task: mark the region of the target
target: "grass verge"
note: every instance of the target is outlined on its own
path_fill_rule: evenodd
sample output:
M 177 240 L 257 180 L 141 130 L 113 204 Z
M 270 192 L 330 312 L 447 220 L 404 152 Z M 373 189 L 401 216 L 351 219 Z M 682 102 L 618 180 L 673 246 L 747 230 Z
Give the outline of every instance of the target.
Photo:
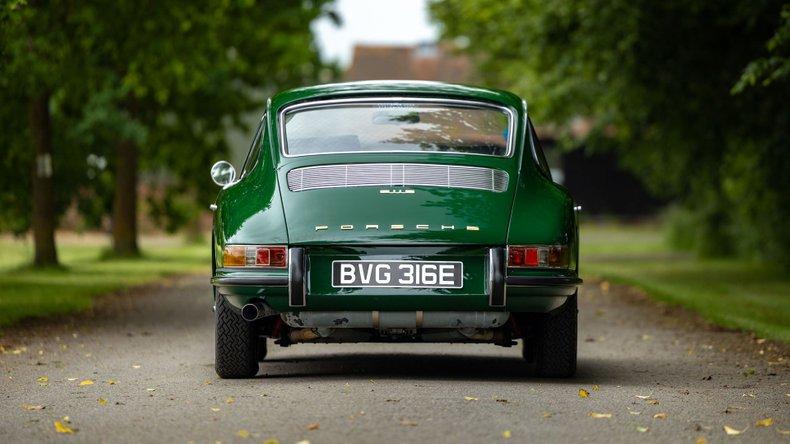
M 778 267 L 741 259 L 700 260 L 691 255 L 673 251 L 663 243 L 660 227 L 652 225 L 604 225 L 586 224 L 581 227 L 581 264 L 583 277 L 595 277 L 640 288 L 655 299 L 672 304 L 678 304 L 697 312 L 708 320 L 723 327 L 751 331 L 763 337 L 790 342 L 790 276 Z
M 27 240 L 20 240 L 7 237 L 0 238 L 0 249 L 4 252 L 0 256 L 0 327 L 10 325 L 24 318 L 51 316 L 84 310 L 90 307 L 97 296 L 135 286 L 150 283 L 167 276 L 179 274 L 210 272 L 210 250 L 208 245 L 186 244 L 175 238 L 145 238 L 141 240 L 143 257 L 131 259 L 102 259 L 103 253 L 110 247 L 105 236 L 89 235 L 63 235 L 58 237 L 58 252 L 63 268 L 37 270 L 30 267 L 33 245 Z

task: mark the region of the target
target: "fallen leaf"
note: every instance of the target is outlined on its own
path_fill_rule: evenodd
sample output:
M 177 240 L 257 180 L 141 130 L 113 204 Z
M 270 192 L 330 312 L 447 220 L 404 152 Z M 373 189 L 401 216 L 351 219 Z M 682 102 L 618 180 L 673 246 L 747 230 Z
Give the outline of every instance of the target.
M 654 414 L 653 418 L 655 419 L 659 419 L 663 420 L 667 419 L 667 414 L 662 412 Z
M 769 427 L 773 425 L 773 419 L 769 417 L 770 418 L 765 418 L 757 421 L 756 424 L 757 427 Z
M 790 430 L 786 430 L 778 429 L 777 427 L 776 431 L 781 434 L 784 435 L 790 435 Z
M 218 407 L 211 407 L 211 410 L 214 412 L 219 412 L 220 410 L 220 408 Z
M 109 385 L 116 385 L 117 383 L 117 381 L 113 379 L 109 379 L 105 382 Z
M 133 364 L 132 367 L 132 368 L 137 369 L 141 368 L 141 365 L 137 364 Z
M 310 444 L 310 441 L 308 440 L 302 440 L 300 441 L 299 441 L 295 444 Z
M 649 427 L 647 427 L 637 426 L 636 429 L 639 433 L 645 433 L 649 431 Z
M 599 285 L 600 289 L 604 292 L 608 292 L 610 289 L 610 283 L 607 281 L 602 281 Z
M 510 439 L 512 436 L 512 434 L 510 430 L 506 430 L 502 432 L 502 435 L 503 439 Z
M 648 404 L 653 405 L 658 405 L 659 403 L 659 401 L 655 399 L 648 399 L 647 402 Z
M 231 396 L 232 397 L 229 397 L 225 400 L 226 404 L 233 404 L 235 402 L 235 398 Z
M 639 399 L 646 400 L 652 397 L 652 393 L 648 395 L 635 395 L 635 397 Z
M 546 411 L 541 415 L 545 418 L 549 418 L 553 416 L 553 413 L 551 412 Z
M 102 406 L 106 405 L 108 401 L 106 399 L 102 398 L 98 398 L 97 400 L 98 404 Z
M 707 444 L 707 440 L 704 436 L 700 436 L 695 440 L 695 444 Z
M 77 385 L 82 386 L 89 386 L 94 384 L 94 381 L 89 379 L 87 379 L 82 381 Z
M 237 437 L 245 439 L 250 437 L 250 433 L 248 430 L 244 429 L 241 429 L 237 431 L 236 435 Z
M 311 423 L 307 425 L 307 429 L 310 430 L 316 430 L 320 428 L 320 424 L 317 422 L 313 423 Z
M 275 438 L 268 438 L 262 443 L 265 444 L 280 444 L 279 440 Z M 309 442 L 307 443 L 309 444 Z
M 652 339 L 652 336 L 647 334 L 643 334 L 641 337 L 642 340 L 644 341 L 648 341 Z
M 22 404 L 22 408 L 29 411 L 34 411 L 41 410 L 45 409 L 45 406 L 41 405 Z
M 464 395 L 464 399 L 467 401 L 477 401 L 478 399 L 477 397 L 465 396 Z
M 601 413 L 591 412 L 590 411 L 589 416 L 596 419 L 607 419 L 612 417 L 612 413 Z
M 78 380 L 76 379 L 78 378 L 70 378 L 72 377 L 66 379 L 71 382 Z
M 600 391 L 600 386 L 596 384 L 592 386 L 592 390 L 595 391 Z
M 68 434 L 73 434 L 74 430 L 63 423 L 64 422 L 58 421 L 54 421 L 54 426 L 57 433 Z
M 642 413 L 639 411 L 629 411 L 629 414 L 634 415 L 638 415 Z
M 146 391 L 151 392 L 157 391 L 156 390 L 156 388 L 146 388 Z
M 734 428 L 727 425 L 724 425 L 723 427 L 726 434 L 731 436 L 743 434 L 741 433 L 745 432 L 748 428 L 748 426 L 742 430 L 738 430 Z
M 590 394 L 589 393 L 587 390 L 583 389 L 579 389 L 578 394 L 579 397 L 582 398 L 588 398 Z
M 49 378 L 46 376 L 41 376 L 36 379 L 36 380 L 39 384 L 44 385 L 48 383 L 49 382 Z
M 401 425 L 405 426 L 409 426 L 413 427 L 418 425 L 417 424 L 416 422 L 403 418 L 400 422 Z

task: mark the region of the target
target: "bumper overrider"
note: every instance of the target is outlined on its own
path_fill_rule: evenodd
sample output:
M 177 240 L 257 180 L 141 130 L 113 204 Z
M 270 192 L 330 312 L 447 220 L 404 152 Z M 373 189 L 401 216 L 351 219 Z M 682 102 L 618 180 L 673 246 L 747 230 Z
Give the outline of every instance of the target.
M 288 268 L 281 270 L 232 270 L 223 268 L 217 269 L 210 283 L 236 308 L 240 308 L 248 303 L 262 300 L 277 311 L 286 312 L 296 309 L 307 310 L 464 310 L 498 310 L 516 312 L 548 312 L 562 305 L 568 297 L 573 295 L 582 281 L 577 275 L 557 270 L 545 271 L 541 269 L 540 274 L 518 274 L 521 270 L 511 270 L 506 267 L 505 248 L 497 247 L 488 249 L 486 261 L 487 270 L 486 295 L 458 295 L 444 294 L 440 291 L 430 294 L 404 289 L 402 296 L 382 295 L 343 297 L 309 294 L 308 283 L 310 264 L 304 247 L 290 247 L 288 251 Z

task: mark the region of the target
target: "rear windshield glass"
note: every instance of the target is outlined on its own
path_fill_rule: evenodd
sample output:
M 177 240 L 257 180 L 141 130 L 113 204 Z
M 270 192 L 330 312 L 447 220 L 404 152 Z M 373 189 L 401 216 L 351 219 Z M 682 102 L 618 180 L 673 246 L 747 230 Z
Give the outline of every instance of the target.
M 511 121 L 510 112 L 496 106 L 441 103 L 409 103 L 401 102 L 355 103 L 324 105 L 309 105 L 286 112 L 283 117 L 284 124 L 285 154 L 294 156 L 327 153 L 360 152 L 441 152 L 501 156 L 508 155 Z

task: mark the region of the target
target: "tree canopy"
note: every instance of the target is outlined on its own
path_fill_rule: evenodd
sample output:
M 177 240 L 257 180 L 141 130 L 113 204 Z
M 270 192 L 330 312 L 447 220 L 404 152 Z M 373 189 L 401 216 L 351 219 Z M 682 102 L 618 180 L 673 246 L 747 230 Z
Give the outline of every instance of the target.
M 112 213 L 116 248 L 135 254 L 137 172 L 161 173 L 163 192 L 149 195 L 149 207 L 166 227 L 177 228 L 193 215 L 196 202 L 204 208 L 211 192 L 205 166 L 227 155 L 226 133 L 231 126 L 244 127 L 244 113 L 262 109 L 267 91 L 314 81 L 328 69 L 320 62 L 310 28 L 311 21 L 328 12 L 328 0 L 285 2 L 273 0 L 218 1 L 214 0 L 137 1 L 5 0 L 0 13 L 0 95 L 5 138 L 1 141 L 3 169 L 19 173 L 11 177 L 4 175 L 0 200 L 5 206 L 0 228 L 21 232 L 31 226 L 31 184 L 31 176 L 25 176 L 33 164 L 30 101 L 43 94 L 51 122 L 51 154 L 57 206 L 55 216 L 75 201 L 90 223 Z M 117 238 L 126 236 L 127 245 L 120 245 Z M 124 233 L 117 234 L 115 228 L 124 224 Z
M 466 49 L 478 62 L 481 81 L 521 93 L 530 104 L 530 113 L 540 121 L 551 122 L 567 130 L 577 118 L 593 122 L 593 131 L 582 140 L 563 137 L 565 146 L 585 145 L 589 149 L 616 149 L 625 165 L 638 174 L 654 193 L 678 199 L 690 212 L 686 241 L 703 253 L 716 254 L 735 252 L 790 262 L 790 231 L 786 222 L 789 218 L 790 160 L 787 60 L 788 8 L 782 12 L 782 0 L 736 0 L 731 2 L 620 0 L 497 1 L 438 0 L 431 3 L 432 16 L 442 24 L 444 37 L 458 39 L 467 44 Z

